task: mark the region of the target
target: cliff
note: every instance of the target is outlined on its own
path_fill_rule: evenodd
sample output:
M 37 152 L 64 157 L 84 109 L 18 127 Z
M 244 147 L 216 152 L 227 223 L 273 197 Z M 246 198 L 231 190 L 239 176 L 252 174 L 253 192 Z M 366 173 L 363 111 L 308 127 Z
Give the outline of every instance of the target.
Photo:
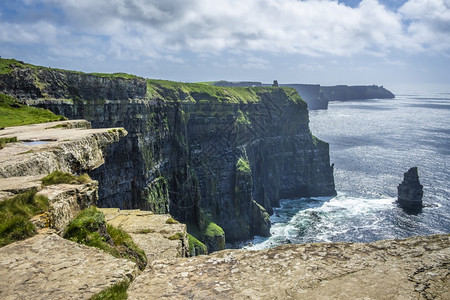
M 171 260 L 189 255 L 186 225 L 174 221 L 170 215 L 155 215 L 151 212 L 127 211 L 111 208 L 99 211 L 93 207 L 98 201 L 98 183 L 85 175 L 76 176 L 72 173 L 89 172 L 104 163 L 104 158 L 109 146 L 125 136 L 127 132 L 122 128 L 92 129 L 90 123 L 84 120 L 74 120 L 4 128 L 0 132 L 0 138 L 9 140 L 0 150 L 0 255 L 2 259 L 0 263 L 0 299 L 86 299 L 120 289 L 124 294 L 130 282 L 146 267 L 146 263 L 159 259 Z M 77 239 L 68 232 L 81 234 L 82 239 Z
M 359 86 L 349 86 L 345 85 L 329 86 L 321 86 L 318 84 L 299 84 L 296 83 L 292 84 L 279 84 L 280 87 L 287 87 L 294 88 L 308 105 L 309 110 L 327 109 L 329 101 L 343 101 L 354 100 L 377 99 L 388 99 L 395 98 L 394 94 L 382 86 L 371 85 Z M 238 86 L 243 87 L 260 86 L 267 87 L 272 85 L 270 84 L 264 84 L 260 82 L 237 82 L 220 81 L 209 83 L 215 86 L 230 87 L 236 87 Z
M 308 110 L 328 109 L 328 99 L 324 97 L 320 84 L 280 84 L 280 86 L 284 86 L 294 88 L 308 104 Z
M 149 209 L 158 213 L 172 213 L 179 221 L 188 223 L 189 227 L 204 230 L 213 221 L 223 228 L 229 241 L 248 239 L 254 235 L 268 235 L 270 226 L 268 216 L 281 198 L 334 195 L 333 171 L 329 161 L 328 144 L 312 136 L 308 126 L 309 121 L 306 105 L 293 89 L 265 87 L 255 88 L 223 88 L 200 84 L 188 84 L 144 79 L 122 74 L 90 74 L 37 67 L 19 63 L 10 63 L 7 74 L 0 75 L 0 91 L 26 100 L 31 105 L 46 108 L 71 119 L 86 118 L 96 128 L 121 126 L 128 131 L 129 135 L 110 148 L 105 164 L 89 173 L 100 183 L 99 204 L 104 207 L 134 208 Z
M 336 86 L 322 86 L 321 91 L 326 99 L 330 101 L 339 101 L 354 100 L 377 99 L 388 99 L 395 98 L 394 94 L 382 86 L 371 85 L 365 86 L 356 86 L 338 85 Z

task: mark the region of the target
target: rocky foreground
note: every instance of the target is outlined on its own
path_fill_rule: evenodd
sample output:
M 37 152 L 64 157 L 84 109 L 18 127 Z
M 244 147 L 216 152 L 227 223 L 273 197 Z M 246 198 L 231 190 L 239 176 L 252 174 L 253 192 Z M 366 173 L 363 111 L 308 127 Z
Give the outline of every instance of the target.
M 90 124 L 84 121 L 66 121 L 62 122 L 3 129 L 0 136 L 15 136 L 19 142 L 10 143 L 0 150 L 0 201 L 32 188 L 49 199 L 51 210 L 32 219 L 38 235 L 0 247 L 0 299 L 87 299 L 121 282 L 131 282 L 128 289 L 128 299 L 450 299 L 450 234 L 382 241 L 367 244 L 345 243 L 331 243 L 296 245 L 287 245 L 263 251 L 235 250 L 218 251 L 208 256 L 185 258 L 188 254 L 186 226 L 177 222 L 169 215 L 160 215 L 138 210 L 101 209 L 107 223 L 126 231 L 146 254 L 149 263 L 141 273 L 135 263 L 128 260 L 117 258 L 101 250 L 72 242 L 60 236 L 68 223 L 84 208 L 97 203 L 97 181 L 81 184 L 58 184 L 42 186 L 41 178 L 54 170 L 76 173 L 87 171 L 102 164 L 107 146 L 127 134 L 121 129 L 90 129 Z
M 171 261 L 163 261 L 155 262 L 149 267 L 133 282 L 128 291 L 129 299 L 320 299 L 450 299 L 450 235 L 435 235 L 424 237 L 414 237 L 404 240 L 387 240 L 367 244 L 351 243 L 327 243 L 296 245 L 286 245 L 264 251 L 228 250 L 217 252 L 211 255 Z

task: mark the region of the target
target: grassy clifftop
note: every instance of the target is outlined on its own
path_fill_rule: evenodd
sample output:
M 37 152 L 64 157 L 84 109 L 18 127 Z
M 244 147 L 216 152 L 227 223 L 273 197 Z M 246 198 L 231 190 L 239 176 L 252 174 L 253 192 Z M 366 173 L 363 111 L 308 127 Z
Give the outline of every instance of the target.
M 0 91 L 19 95 L 24 89 L 33 91 L 31 98 L 59 99 L 100 100 L 108 99 L 109 100 L 135 98 L 172 102 L 229 103 L 252 103 L 259 102 L 263 97 L 268 96 L 283 99 L 297 103 L 303 101 L 294 89 L 288 88 L 256 87 L 223 87 L 213 86 L 208 83 L 186 83 L 163 80 L 148 79 L 125 73 L 88 73 L 37 66 L 12 59 L 0 59 Z M 17 76 L 16 71 L 27 70 L 26 86 L 23 85 L 24 75 Z M 17 81 L 19 84 L 11 84 Z
M 62 116 L 54 114 L 48 110 L 38 108 L 30 107 L 21 103 L 13 97 L 0 93 L 0 128 L 40 123 L 55 121 L 67 120 Z
M 302 101 L 300 97 L 294 89 L 286 88 L 260 87 L 220 87 L 214 86 L 204 83 L 187 83 L 159 80 L 147 79 L 147 97 L 154 99 L 159 99 L 169 101 L 203 102 L 238 103 L 252 103 L 259 102 L 263 94 L 274 96 L 278 94 L 286 94 L 290 99 L 292 101 L 296 103 Z

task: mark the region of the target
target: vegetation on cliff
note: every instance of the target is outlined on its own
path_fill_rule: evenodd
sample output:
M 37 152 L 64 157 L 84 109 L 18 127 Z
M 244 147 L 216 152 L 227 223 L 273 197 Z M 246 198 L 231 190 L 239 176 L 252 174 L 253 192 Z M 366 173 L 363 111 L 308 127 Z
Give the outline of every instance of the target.
M 125 232 L 106 223 L 104 214 L 95 207 L 91 206 L 80 213 L 76 218 L 72 220 L 66 228 L 63 237 L 72 241 L 101 249 L 110 254 L 116 257 L 128 259 L 136 263 L 140 270 L 144 269 L 147 263 L 147 259 L 144 252 L 136 246 L 131 237 Z
M 0 247 L 4 246 L 13 242 L 33 236 L 36 232 L 36 228 L 30 220 L 34 216 L 46 212 L 49 208 L 48 199 L 41 195 L 36 195 L 36 190 L 34 189 L 17 195 L 9 199 L 0 202 Z
M 40 123 L 65 120 L 68 118 L 58 115 L 54 114 L 48 110 L 46 110 L 39 108 L 30 107 L 21 103 L 13 97 L 0 93 L 0 128 Z
M 17 137 L 2 137 L 4 138 L 0 138 L 0 149 L 2 149 L 7 143 L 11 143 L 18 142 Z
M 176 102 L 180 101 L 187 102 L 205 103 L 209 102 L 228 103 L 252 103 L 259 102 L 263 94 L 269 94 L 284 93 L 288 94 L 291 100 L 295 102 L 303 101 L 294 89 L 286 88 L 281 89 L 270 87 L 219 87 L 201 83 L 187 83 L 159 80 L 147 79 L 147 97 L 151 99 L 157 99 L 165 101 L 172 101 Z
M 204 255 L 208 254 L 207 248 L 205 244 L 204 244 L 196 238 L 190 234 L 188 234 L 189 250 L 191 256 Z
M 76 175 L 59 171 L 54 171 L 43 178 L 41 179 L 44 186 L 56 184 L 83 184 L 92 181 L 88 174 Z

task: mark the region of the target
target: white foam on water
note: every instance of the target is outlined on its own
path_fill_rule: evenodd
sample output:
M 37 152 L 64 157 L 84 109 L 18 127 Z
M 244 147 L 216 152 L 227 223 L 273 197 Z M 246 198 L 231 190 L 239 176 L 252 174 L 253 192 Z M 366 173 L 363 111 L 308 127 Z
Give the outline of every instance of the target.
M 243 248 L 252 249 L 256 250 L 269 248 L 288 243 L 322 242 L 326 242 L 335 240 L 339 237 L 347 237 L 351 240 L 358 240 L 364 238 L 362 232 L 372 231 L 375 232 L 383 225 L 383 219 L 379 216 L 380 212 L 393 209 L 395 205 L 395 198 L 373 198 L 369 199 L 365 198 L 351 197 L 343 193 L 339 193 L 336 197 L 305 198 L 293 200 L 285 200 L 281 201 L 281 207 L 276 209 L 271 219 L 272 223 L 271 233 L 271 237 L 267 238 L 261 237 L 256 237 Z

